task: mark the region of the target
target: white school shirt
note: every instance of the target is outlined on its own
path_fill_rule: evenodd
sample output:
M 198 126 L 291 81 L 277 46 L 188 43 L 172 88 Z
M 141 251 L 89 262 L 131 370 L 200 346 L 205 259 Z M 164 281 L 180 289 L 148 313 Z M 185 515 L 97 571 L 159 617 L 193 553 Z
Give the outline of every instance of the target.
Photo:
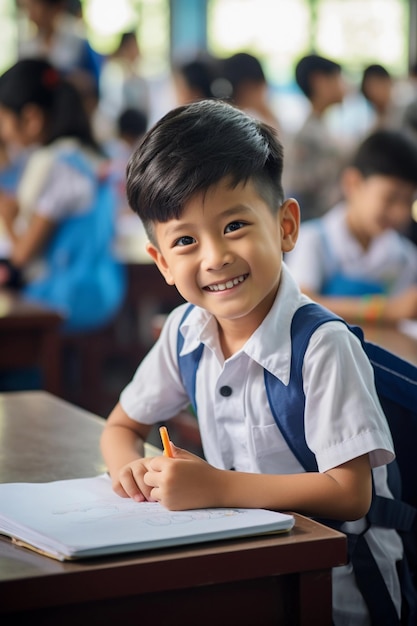
M 206 311 L 195 306 L 181 327 L 184 337 L 183 353 L 193 351 L 202 341 L 205 346 L 197 374 L 196 385 L 198 420 L 205 457 L 209 463 L 219 468 L 258 473 L 281 474 L 299 473 L 304 471 L 288 447 L 275 422 L 269 407 L 264 381 L 264 367 L 287 384 L 289 380 L 291 349 L 290 326 L 293 315 L 299 307 L 312 301 L 301 293 L 284 263 L 277 297 L 269 313 L 240 351 L 224 361 L 220 347 L 216 320 Z M 393 443 L 374 388 L 372 368 L 356 337 L 340 322 L 328 322 L 315 331 L 305 354 L 303 372 L 305 395 L 305 431 L 307 443 L 316 456 L 319 471 L 323 472 L 366 453 L 374 470 L 375 486 L 377 494 L 390 496 L 386 481 L 386 464 L 393 459 Z M 139 366 L 132 380 L 122 392 L 120 402 L 126 413 L 133 419 L 150 425 L 167 420 L 188 405 L 189 401 L 180 379 L 177 362 L 177 329 L 187 304 L 174 310 L 167 319 L 159 339 Z M 399 602 L 399 587 L 394 562 L 402 557 L 402 545 L 396 531 L 372 529 L 367 536 L 390 588 Z M 367 624 L 359 616 L 366 613 L 349 566 L 335 569 L 334 600 L 335 624 L 348 624 L 343 615 L 359 610 L 352 624 Z M 363 528 L 363 520 L 349 524 L 350 530 Z M 220 391 L 225 385 L 233 391 L 229 396 L 223 396 Z
M 285 256 L 286 262 L 297 282 L 305 288 L 320 293 L 325 282 L 335 270 L 340 271 L 345 275 L 383 284 L 387 294 L 393 295 L 401 292 L 417 282 L 417 248 L 410 240 L 393 230 L 388 230 L 373 239 L 365 251 L 349 230 L 346 221 L 346 209 L 344 203 L 340 203 L 318 221 L 304 222 L 301 226 L 297 246 Z
M 89 209 L 93 200 L 95 191 L 95 183 L 88 174 L 59 158 L 59 154 L 68 154 L 79 153 L 93 163 L 92 158 L 76 139 L 68 138 L 61 138 L 47 146 L 37 148 L 28 160 L 17 190 L 17 198 L 23 215 L 29 217 L 35 213 L 53 221 L 58 222 L 71 215 L 80 214 Z
M 94 197 L 96 185 L 95 181 L 86 173 L 59 158 L 60 154 L 66 153 L 70 155 L 77 152 L 90 160 L 92 167 L 95 163 L 89 152 L 81 146 L 80 142 L 72 138 L 62 138 L 56 140 L 52 144 L 34 149 L 28 160 L 16 191 L 20 212 L 16 228 L 21 236 L 27 230 L 31 217 L 36 214 L 58 224 L 68 217 L 82 214 L 89 210 Z M 42 276 L 48 269 L 41 252 L 27 264 L 24 270 L 25 279 L 29 282 Z

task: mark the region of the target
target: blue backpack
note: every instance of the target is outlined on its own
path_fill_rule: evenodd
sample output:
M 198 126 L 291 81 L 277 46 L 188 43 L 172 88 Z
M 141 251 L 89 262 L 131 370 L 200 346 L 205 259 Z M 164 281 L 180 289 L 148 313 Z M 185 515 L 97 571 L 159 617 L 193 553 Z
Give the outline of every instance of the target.
M 322 323 L 336 320 L 345 324 L 359 339 L 373 367 L 377 393 L 390 427 L 397 459 L 387 466 L 390 487 L 395 499 L 384 498 L 373 493 L 372 503 L 367 516 L 368 526 L 372 525 L 396 529 L 402 538 L 404 546 L 404 556 L 400 573 L 404 607 L 402 621 L 399 621 L 388 590 L 363 535 L 348 534 L 348 554 L 353 566 L 357 584 L 366 602 L 374 626 L 393 626 L 401 623 L 413 626 L 417 623 L 417 493 L 416 456 L 417 428 L 417 368 L 382 348 L 364 340 L 363 332 L 358 326 L 351 326 L 331 312 L 318 304 L 312 303 L 303 306 L 295 312 L 291 325 L 292 355 L 289 386 L 264 369 L 265 386 L 272 414 L 289 447 L 306 471 L 318 471 L 315 456 L 307 446 L 304 429 L 304 412 L 305 398 L 303 388 L 302 369 L 304 357 L 311 336 Z M 202 343 L 191 353 L 179 356 L 184 342 L 182 334 L 178 329 L 177 353 L 180 374 L 194 411 L 197 416 L 195 389 L 197 368 L 204 348 Z M 339 530 L 343 523 L 331 520 L 319 520 Z M 179 327 L 194 306 L 190 305 L 186 310 Z
M 81 154 L 74 151 L 60 154 L 59 158 L 84 174 L 92 178 L 96 185 L 96 193 L 92 204 L 86 212 L 66 218 L 58 224 L 47 245 L 44 256 L 46 271 L 41 277 L 27 284 L 23 291 L 25 297 L 38 301 L 62 311 L 65 317 L 62 327 L 62 332 L 76 332 L 99 328 L 111 320 L 119 308 L 125 296 L 127 285 L 125 266 L 116 258 L 113 249 L 115 233 L 117 202 L 111 179 L 96 181 L 96 175 L 89 164 Z

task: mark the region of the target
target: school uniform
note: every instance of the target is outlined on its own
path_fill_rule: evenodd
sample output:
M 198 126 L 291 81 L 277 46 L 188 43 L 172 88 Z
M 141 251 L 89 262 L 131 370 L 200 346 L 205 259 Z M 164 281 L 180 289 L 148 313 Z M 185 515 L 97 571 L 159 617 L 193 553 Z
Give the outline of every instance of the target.
M 355 296 L 374 293 L 393 295 L 400 293 L 417 282 L 417 247 L 407 238 L 396 231 L 391 229 L 374 238 L 366 251 L 351 233 L 346 222 L 346 208 L 344 203 L 340 203 L 320 219 L 310 221 L 301 225 L 297 246 L 285 256 L 285 260 L 297 282 L 305 288 L 321 294 Z
M 271 413 L 264 383 L 264 367 L 285 384 L 289 381 L 291 350 L 290 326 L 295 311 L 310 300 L 300 292 L 284 263 L 279 293 L 269 313 L 241 350 L 225 361 L 220 347 L 216 319 L 206 311 L 195 306 L 181 326 L 184 342 L 182 353 L 190 352 L 203 342 L 204 350 L 197 373 L 196 388 L 198 419 L 205 456 L 208 462 L 219 468 L 258 473 L 279 474 L 300 473 L 304 470 L 288 447 L 277 426 Z M 320 327 L 314 334 L 305 355 L 303 373 L 305 396 L 305 432 L 307 443 L 316 456 L 319 471 L 323 472 L 366 453 L 374 470 L 376 493 L 391 497 L 386 482 L 386 464 L 393 459 L 392 439 L 373 386 L 373 370 L 357 339 L 342 323 L 330 322 Z M 172 312 L 164 326 L 159 340 L 141 364 L 120 398 L 122 407 L 131 418 L 149 424 L 167 420 L 190 403 L 181 381 L 177 363 L 177 330 L 186 306 L 182 305 Z M 367 624 L 365 608 L 348 565 L 334 570 L 334 624 Z M 395 563 L 402 555 L 402 544 L 396 532 L 371 528 L 368 539 L 398 608 L 400 603 L 400 592 Z M 363 528 L 364 521 L 349 522 L 349 530 Z
M 83 331 L 100 327 L 112 319 L 122 302 L 126 291 L 125 269 L 111 248 L 114 244 L 117 206 L 112 183 L 100 179 L 98 168 L 100 159 L 82 147 L 76 139 L 64 138 L 55 141 L 50 145 L 34 150 L 25 167 L 16 194 L 20 209 L 20 214 L 17 229 L 22 234 L 28 226 L 33 215 L 39 215 L 54 223 L 54 229 L 41 251 L 24 269 L 25 284 L 22 291 L 26 298 L 42 302 L 63 312 L 65 319 L 61 327 L 65 331 Z

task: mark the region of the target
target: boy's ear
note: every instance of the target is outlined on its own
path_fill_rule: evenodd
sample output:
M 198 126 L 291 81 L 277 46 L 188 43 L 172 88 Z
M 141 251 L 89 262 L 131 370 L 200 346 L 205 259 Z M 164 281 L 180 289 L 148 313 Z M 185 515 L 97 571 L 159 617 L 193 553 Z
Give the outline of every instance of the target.
M 277 218 L 279 221 L 281 236 L 281 247 L 283 252 L 290 252 L 294 247 L 298 238 L 300 223 L 300 208 L 298 203 L 294 198 L 289 198 L 284 202 L 279 211 Z
M 150 242 L 148 242 L 146 246 L 146 250 L 153 260 L 157 266 L 159 270 L 169 285 L 174 285 L 175 282 L 169 268 L 167 263 L 164 257 L 160 251 L 155 245 Z

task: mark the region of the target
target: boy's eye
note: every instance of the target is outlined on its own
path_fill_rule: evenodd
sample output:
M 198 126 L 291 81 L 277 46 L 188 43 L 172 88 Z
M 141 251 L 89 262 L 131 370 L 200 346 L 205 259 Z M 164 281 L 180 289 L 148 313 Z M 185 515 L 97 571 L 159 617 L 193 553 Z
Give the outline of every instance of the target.
M 174 246 L 187 246 L 192 244 L 195 243 L 195 239 L 193 237 L 189 236 L 182 236 L 174 242 Z
M 225 229 L 225 233 L 228 233 L 236 231 L 240 229 L 244 226 L 245 226 L 245 223 L 241 221 L 233 221 L 227 225 Z

